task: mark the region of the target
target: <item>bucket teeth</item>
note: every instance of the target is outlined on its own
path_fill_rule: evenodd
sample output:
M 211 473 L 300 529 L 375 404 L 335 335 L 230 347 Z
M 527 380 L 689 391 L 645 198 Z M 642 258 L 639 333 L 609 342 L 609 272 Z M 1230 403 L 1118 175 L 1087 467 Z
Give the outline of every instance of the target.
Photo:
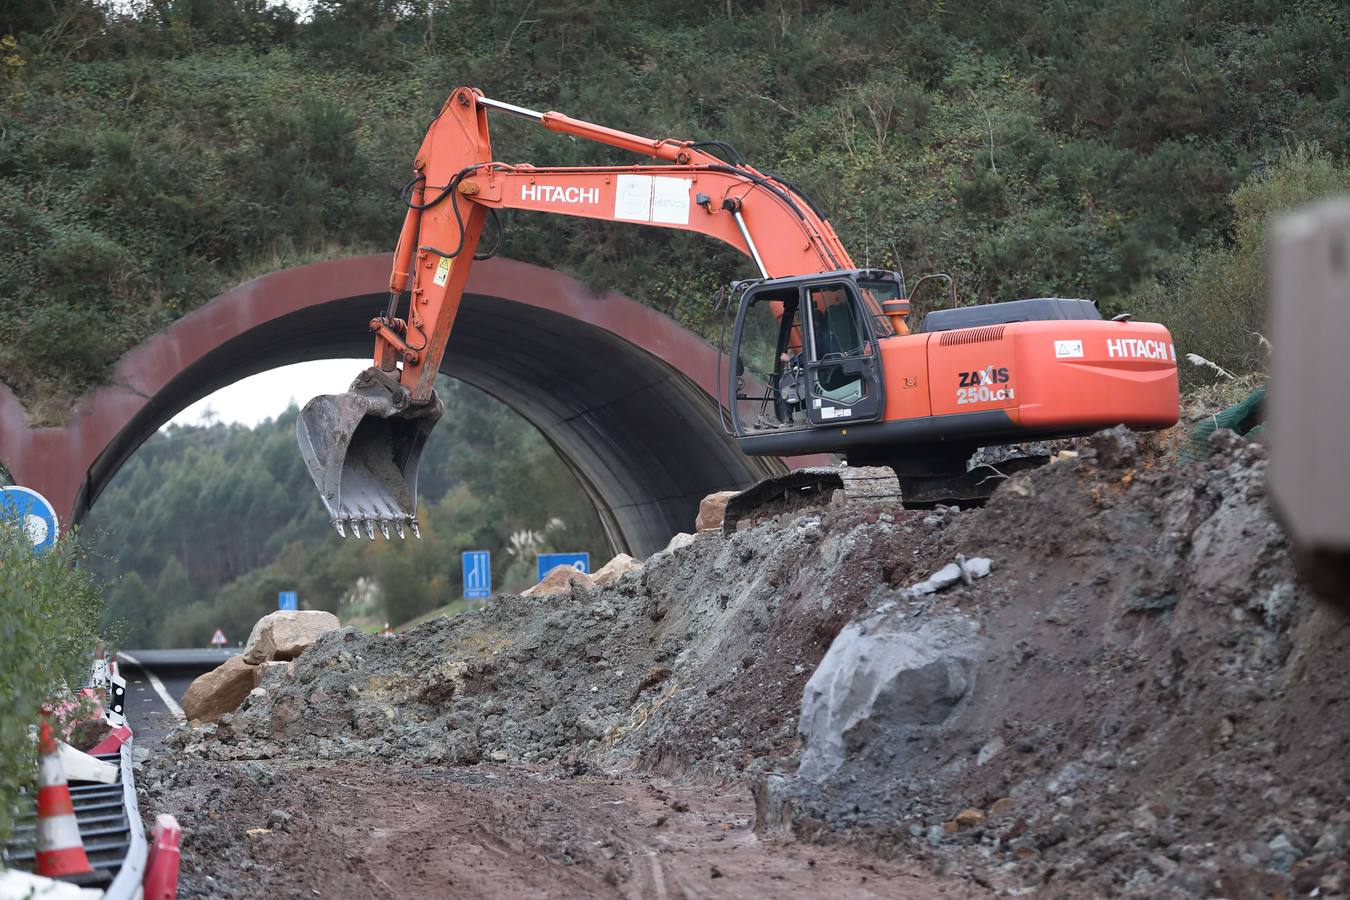
M 406 528 L 411 527 L 415 536 L 420 539 L 420 526 L 416 521 L 391 509 L 378 509 L 372 510 L 366 507 L 358 507 L 347 515 L 334 519 L 332 523 L 338 534 L 345 538 L 349 536 L 361 540 L 363 530 L 367 538 L 374 541 L 377 530 L 387 540 L 392 540 L 391 531 L 396 531 L 400 539 L 406 539 Z

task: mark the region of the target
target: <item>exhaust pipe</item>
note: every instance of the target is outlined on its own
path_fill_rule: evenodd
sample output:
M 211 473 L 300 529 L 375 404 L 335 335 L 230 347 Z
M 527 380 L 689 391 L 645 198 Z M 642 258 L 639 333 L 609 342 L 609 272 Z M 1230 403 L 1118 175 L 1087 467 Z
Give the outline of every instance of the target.
M 303 459 L 325 505 L 334 528 L 344 538 L 349 530 L 358 539 L 363 528 L 368 539 L 374 540 L 376 528 L 389 540 L 391 525 L 403 539 L 406 525 L 420 540 L 420 527 L 416 518 L 416 494 L 418 466 L 428 436 L 443 412 L 443 404 L 434 392 L 430 403 L 412 404 L 410 392 L 391 375 L 373 366 L 358 375 L 347 393 L 314 397 L 304 406 L 297 421 L 297 436 Z

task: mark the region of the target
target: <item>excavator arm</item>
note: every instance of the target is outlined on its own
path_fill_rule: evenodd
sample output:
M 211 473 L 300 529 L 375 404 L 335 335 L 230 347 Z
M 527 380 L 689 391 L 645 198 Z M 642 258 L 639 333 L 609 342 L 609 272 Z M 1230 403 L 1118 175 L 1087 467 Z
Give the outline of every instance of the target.
M 412 296 L 407 318 L 371 323 L 377 336 L 375 363 L 392 374 L 392 361 L 403 363 L 401 380 L 417 403 L 428 402 L 489 208 L 517 209 L 699 232 L 727 243 L 754 260 L 764 278 L 849 268 L 852 262 L 827 221 L 790 187 L 749 167 L 731 165 L 691 143 L 645 138 L 549 112 L 539 113 L 486 99 L 475 89 L 460 88 L 451 96 L 431 126 L 415 160 L 412 194 L 399 241 L 390 283 L 391 310 L 406 290 Z M 541 167 L 492 161 L 486 111 L 493 108 L 535 120 L 550 130 L 664 160 L 670 164 L 602 167 Z
M 553 213 L 703 233 L 735 247 L 754 261 L 762 277 L 773 278 L 851 268 L 853 264 L 831 226 L 809 200 L 788 184 L 745 165 L 729 163 L 694 142 L 646 138 L 550 112 L 541 113 L 486 98 L 477 89 L 462 87 L 453 92 L 428 130 L 413 164 L 414 176 L 405 192 L 406 214 L 397 245 L 386 312 L 369 323 L 375 338 L 373 366 L 360 375 L 346 394 L 315 397 L 304 409 L 296 426 L 303 456 L 339 533 L 397 529 L 402 536 L 405 523 L 418 533 L 415 511 L 417 467 L 425 440 L 442 411 L 433 389 L 489 211 L 504 208 Z M 549 130 L 651 157 L 663 164 L 592 167 L 538 167 L 494 161 L 486 114 L 492 109 L 533 120 Z
M 931 502 L 981 499 L 998 482 L 966 464 L 976 448 L 1079 435 L 1116 424 L 1161 429 L 1177 421 L 1178 395 L 1174 345 L 1165 327 L 1119 316 L 1107 323 L 1089 301 L 1056 298 L 1025 300 L 930 312 L 918 333 L 907 325 L 910 302 L 899 274 L 855 267 L 823 214 L 793 185 L 744 164 L 731 148 L 685 141 L 646 138 L 548 112 L 541 113 L 488 99 L 473 88 L 460 88 L 451 95 L 424 137 L 405 196 L 408 208 L 396 251 L 387 310 L 369 322 L 375 337 L 374 361 L 345 394 L 314 398 L 296 423 L 302 452 L 338 531 L 363 529 L 368 537 L 410 524 L 415 534 L 416 467 L 428 434 L 442 411 L 434 386 L 486 219 L 496 208 L 519 209 L 697 232 L 725 242 L 753 259 L 761 278 L 739 293 L 728 366 L 719 397 L 741 451 L 755 455 L 845 454 L 851 464 L 890 466 L 904 482 L 906 497 Z M 549 130 L 649 157 L 656 162 L 625 166 L 541 167 L 496 161 L 489 141 L 488 110 L 524 117 Z M 777 333 L 773 347 L 753 336 Z M 748 333 L 753 351 L 741 352 Z

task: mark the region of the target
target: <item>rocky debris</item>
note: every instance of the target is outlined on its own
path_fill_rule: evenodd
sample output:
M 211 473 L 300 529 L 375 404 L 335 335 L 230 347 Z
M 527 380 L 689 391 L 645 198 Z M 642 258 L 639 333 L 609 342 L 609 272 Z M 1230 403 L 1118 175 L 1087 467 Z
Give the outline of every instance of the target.
M 1104 469 L 1123 469 L 1135 462 L 1138 455 L 1138 435 L 1123 425 L 1119 425 L 1096 433 L 1086 439 L 1087 449 L 1087 459 L 1095 462 Z
M 573 583 L 547 603 L 505 595 L 470 613 L 428 621 L 393 641 L 342 630 L 325 635 L 221 728 L 207 726 L 181 742 L 188 757 L 228 761 L 286 758 L 464 765 L 495 761 L 573 777 L 619 770 L 730 780 L 751 787 L 759 829 L 787 831 L 809 845 L 856 842 L 881 855 L 914 860 L 1013 895 L 1239 898 L 1343 890 L 1349 870 L 1350 627 L 1296 581 L 1286 539 L 1265 502 L 1263 449 L 1255 443 L 1229 447 L 1191 468 L 1177 467 L 1127 431 L 1085 442 L 1081 455 L 1011 477 L 983 509 L 915 512 L 875 505 L 781 510 L 771 520 L 723 535 L 682 536 L 635 573 L 602 587 Z M 959 558 L 990 560 L 991 574 L 918 595 L 905 588 Z
M 740 492 L 736 491 L 719 491 L 704 497 L 700 504 L 695 526 L 695 530 L 699 532 L 721 530 L 728 502 Z
M 253 670 L 253 687 L 260 687 L 270 684 L 275 684 L 277 680 L 288 675 L 292 666 L 290 661 L 269 661 L 257 665 Z
M 642 571 L 642 563 L 627 554 L 620 553 L 599 570 L 591 576 L 593 586 L 601 587 L 608 585 L 618 580 L 629 573 Z
M 714 532 L 690 538 L 687 547 L 654 555 L 639 572 L 598 589 L 576 584 L 542 604 L 535 598 L 503 595 L 469 614 L 433 619 L 390 641 L 344 629 L 325 636 L 293 664 L 290 676 L 239 711 L 234 737 L 203 742 L 202 753 L 223 760 L 298 755 L 337 759 L 397 759 L 426 763 L 470 764 L 495 759 L 510 763 L 623 766 L 728 777 L 795 753 L 797 708 L 809 673 L 839 628 L 885 586 L 882 549 L 902 533 L 893 516 L 839 518 L 837 532 L 827 536 L 819 517 L 803 517 L 788 528 L 751 529 L 726 540 Z M 832 572 L 830 591 L 818 589 Z
M 583 588 L 593 587 L 594 583 L 590 576 L 574 567 L 569 565 L 559 565 L 549 571 L 541 581 L 524 591 L 520 596 L 527 597 L 539 597 L 550 596 L 569 591 L 574 585 Z
M 1043 891 L 1053 896 L 1261 897 L 1309 891 L 1350 865 L 1344 845 L 1316 847 L 1328 823 L 1350 818 L 1350 758 L 1339 749 L 1350 739 L 1350 627 L 1309 595 L 1295 577 L 1285 536 L 1273 520 L 1264 492 L 1265 458 L 1260 445 L 1228 445 L 1204 465 L 1182 469 L 1164 463 L 1147 441 L 1117 428 L 1088 440 L 1081 456 L 1011 478 L 984 509 L 963 514 L 927 552 L 897 546 L 896 572 L 918 567 L 910 559 L 978 545 L 1004 574 L 929 595 L 901 598 L 894 614 L 912 627 L 958 615 L 975 620 L 983 649 L 970 660 L 970 685 L 958 708 L 939 725 L 910 732 L 908 739 L 849 744 L 842 765 L 822 778 L 804 764 L 796 776 L 764 781 L 762 807 L 772 822 L 815 840 L 865 840 L 898 855 L 930 858 L 945 871 L 965 873 L 1009 894 Z
M 331 612 L 316 610 L 281 610 L 264 615 L 254 626 L 244 649 L 243 658 L 245 662 L 255 665 L 268 661 L 277 660 L 285 661 L 295 659 L 319 637 L 340 627 L 338 617 Z
M 246 662 L 243 656 L 235 655 L 213 670 L 198 677 L 190 684 L 183 697 L 181 705 L 185 715 L 189 721 L 211 722 L 226 714 L 235 711 L 254 687 L 254 673 L 257 667 Z
M 932 574 L 926 579 L 910 586 L 902 592 L 902 599 L 912 599 L 942 590 L 962 581 L 969 586 L 974 578 L 981 578 L 990 574 L 992 563 L 990 559 L 979 557 L 968 560 L 962 555 L 958 554 L 957 561 L 948 564 Z

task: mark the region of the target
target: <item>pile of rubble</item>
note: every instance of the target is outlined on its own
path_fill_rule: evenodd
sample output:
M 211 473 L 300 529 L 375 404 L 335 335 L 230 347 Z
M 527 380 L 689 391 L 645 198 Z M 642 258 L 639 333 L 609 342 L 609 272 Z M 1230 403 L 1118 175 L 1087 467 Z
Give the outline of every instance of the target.
M 1266 504 L 1261 446 L 1223 444 L 1207 462 L 1180 469 L 1122 430 L 1096 436 L 1052 466 L 1015 475 L 983 509 L 909 511 L 864 503 L 794 511 L 730 535 L 704 530 L 640 564 L 622 561 L 603 585 L 570 575 L 527 596 L 499 596 L 482 610 L 434 620 L 391 639 L 338 629 L 322 635 L 294 662 L 266 667 L 236 713 L 176 737 L 191 757 L 221 761 L 303 757 L 460 765 L 489 761 L 583 771 L 654 772 L 694 779 L 736 779 L 755 792 L 760 828 L 818 842 L 855 842 L 1014 894 L 1038 890 L 1144 896 L 1263 896 L 1292 889 L 1329 896 L 1350 886 L 1350 625 L 1336 610 L 1316 603 L 1296 582 L 1286 541 Z

